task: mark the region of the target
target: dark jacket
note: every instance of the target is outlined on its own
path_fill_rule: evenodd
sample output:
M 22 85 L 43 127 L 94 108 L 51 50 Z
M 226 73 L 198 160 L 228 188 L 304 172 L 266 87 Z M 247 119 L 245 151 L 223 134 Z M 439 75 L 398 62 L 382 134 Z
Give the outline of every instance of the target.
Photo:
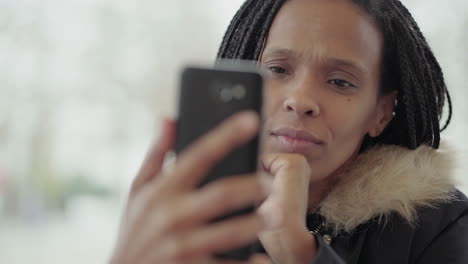
M 373 220 L 361 225 L 353 232 L 337 235 L 329 246 L 321 236 L 316 236 L 319 248 L 317 257 L 313 263 L 318 264 L 341 263 L 358 264 L 395 264 L 399 263 L 424 264 L 468 264 L 468 200 L 462 193 L 456 192 L 456 200 L 448 203 L 440 204 L 436 207 L 425 207 L 418 210 L 419 220 L 412 226 L 398 215 L 393 214 L 384 225 L 377 220 Z M 317 228 L 313 221 L 309 221 L 310 229 Z
M 355 161 L 336 178 L 340 179 L 314 213 L 308 214 L 307 223 L 309 229 L 317 233 L 318 251 L 314 264 L 340 263 L 379 264 L 424 264 L 441 263 L 468 264 L 468 201 L 465 195 L 455 189 L 453 175 L 454 164 L 453 151 L 443 145 L 440 150 L 435 150 L 424 145 L 415 150 L 394 146 L 381 146 L 375 147 L 359 155 Z

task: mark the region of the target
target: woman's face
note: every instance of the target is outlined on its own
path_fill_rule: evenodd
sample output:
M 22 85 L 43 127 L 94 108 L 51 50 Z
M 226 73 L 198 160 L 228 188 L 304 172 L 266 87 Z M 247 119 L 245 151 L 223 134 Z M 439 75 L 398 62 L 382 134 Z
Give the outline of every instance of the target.
M 307 158 L 312 170 L 312 181 L 323 180 L 352 159 L 358 152 L 365 134 L 376 136 L 381 133 L 392 117 L 394 94 L 382 97 L 378 97 L 383 43 L 380 31 L 369 16 L 356 5 L 347 0 L 288 0 L 280 10 L 270 30 L 260 61 L 262 67 L 266 70 L 264 107 L 265 119 L 262 141 L 264 151 L 268 153 L 274 152 L 303 154 Z

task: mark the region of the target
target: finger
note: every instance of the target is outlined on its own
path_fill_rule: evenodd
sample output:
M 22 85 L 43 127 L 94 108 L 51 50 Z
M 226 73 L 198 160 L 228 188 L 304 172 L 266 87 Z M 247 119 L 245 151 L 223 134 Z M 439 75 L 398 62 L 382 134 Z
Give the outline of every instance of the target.
M 230 260 L 221 260 L 212 258 L 208 259 L 204 259 L 199 262 L 195 262 L 195 263 L 206 264 L 273 264 L 268 256 L 264 255 L 257 254 L 249 259 L 248 261 Z
M 252 174 L 251 175 L 233 176 L 213 182 L 191 194 L 187 195 L 182 199 L 178 199 L 177 204 L 166 209 L 167 212 L 155 215 L 156 220 L 150 221 L 153 223 L 165 223 L 164 232 L 182 232 L 189 229 L 192 229 L 218 217 L 225 215 L 236 210 L 243 209 L 265 199 L 269 192 L 262 187 L 256 175 Z
M 243 112 L 234 115 L 213 130 L 209 132 L 186 149 L 180 156 L 170 177 L 166 177 L 173 185 L 190 189 L 195 187 L 200 182 L 202 177 L 206 175 L 215 165 L 219 161 L 238 146 L 249 141 L 257 134 L 259 125 L 258 114 L 251 112 Z
M 233 176 L 211 183 L 203 188 L 191 193 L 173 199 L 171 203 L 167 203 L 159 207 L 159 209 L 149 216 L 145 217 L 147 225 L 139 224 L 133 232 L 139 237 L 140 250 L 145 251 L 147 247 L 155 240 L 157 233 L 161 238 L 165 234 L 180 234 L 186 232 L 190 232 L 194 229 L 204 225 L 210 220 L 234 211 L 246 208 L 254 205 L 256 201 L 264 200 L 268 194 L 262 187 L 256 174 Z M 151 207 L 145 211 L 155 211 Z M 147 227 L 141 230 L 141 226 Z
M 304 219 L 307 209 L 309 189 L 310 173 L 310 168 L 306 160 L 302 155 L 294 154 L 273 154 L 264 156 L 262 160 L 264 168 L 269 174 L 273 175 L 273 182 L 272 193 L 264 203 L 259 207 L 258 213 L 264 217 L 266 225 L 265 226 L 266 229 L 278 228 L 287 221 L 294 221 L 298 219 Z M 276 221 L 266 221 L 266 220 L 271 219 Z
M 249 174 L 251 175 L 239 176 L 232 176 L 222 180 L 213 182 L 206 186 L 197 193 L 201 201 L 207 201 L 206 206 L 197 211 L 201 213 L 197 215 L 202 223 L 203 222 L 222 216 L 235 210 L 246 208 L 248 206 L 253 206 L 257 203 L 263 201 L 270 194 L 272 186 L 261 182 L 260 177 L 256 174 Z
M 256 254 L 250 258 L 248 262 L 250 264 L 272 264 L 271 258 L 264 254 Z
M 264 160 L 264 164 L 266 167 L 268 172 L 274 175 L 274 182 L 273 191 L 279 193 L 295 191 L 296 195 L 298 190 L 307 190 L 308 188 L 310 177 L 310 167 L 305 157 L 298 154 L 272 154 L 266 156 Z M 285 193 L 284 196 L 288 196 L 288 193 Z
M 148 182 L 150 181 L 160 172 L 163 165 L 165 156 L 170 150 L 173 146 L 175 139 L 175 130 L 176 126 L 174 121 L 169 119 L 164 119 L 162 122 L 162 126 L 160 134 L 150 149 L 137 175 L 133 181 L 130 192 L 130 195 L 132 195 L 139 190 Z
M 197 258 L 214 254 L 217 252 L 221 252 L 247 245 L 256 239 L 260 223 L 258 216 L 254 215 L 248 215 L 227 220 L 217 223 L 208 225 L 192 232 L 188 232 L 171 238 L 166 239 L 164 244 L 159 247 L 158 253 L 163 255 L 168 259 L 184 259 Z
M 247 264 L 249 263 L 245 261 L 231 260 L 222 260 L 214 258 L 210 257 L 212 258 L 202 258 L 199 260 L 186 261 L 182 261 L 181 263 L 200 264 Z
M 283 174 L 292 175 L 298 175 L 301 179 L 304 178 L 308 181 L 310 178 L 311 170 L 309 165 L 306 159 L 303 155 L 298 154 L 294 154 L 286 153 L 288 154 L 280 153 L 275 153 L 264 155 L 261 159 L 262 169 L 269 174 L 277 178 L 278 175 L 285 175 Z M 288 176 L 283 179 L 279 179 L 274 181 L 290 180 L 291 176 Z

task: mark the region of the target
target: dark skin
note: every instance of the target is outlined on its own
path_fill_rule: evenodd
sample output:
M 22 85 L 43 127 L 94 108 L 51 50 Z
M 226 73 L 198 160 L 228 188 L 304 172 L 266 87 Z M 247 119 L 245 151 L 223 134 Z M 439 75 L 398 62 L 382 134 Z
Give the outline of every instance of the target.
M 346 0 L 288 0 L 274 20 L 259 64 L 267 71 L 264 112 L 266 117 L 262 134 L 263 151 L 261 159 L 265 173 L 260 177 L 249 175 L 219 181 L 198 190 L 196 186 L 211 166 L 231 149 L 252 137 L 260 126 L 257 119 L 247 112 L 231 119 L 202 139 L 180 156 L 175 165 L 169 170 L 162 170 L 163 156 L 173 147 L 174 125 L 172 121 L 165 122 L 162 136 L 153 148 L 135 181 L 113 258 L 113 263 L 239 263 L 218 261 L 211 258 L 214 252 L 236 247 L 259 237 L 272 260 L 261 257 L 252 258 L 248 263 L 310 263 L 316 256 L 316 240 L 306 229 L 305 218 L 308 210 L 313 210 L 333 186 L 338 171 L 354 160 L 365 135 L 378 136 L 391 120 L 396 93 L 379 97 L 379 88 L 382 47 L 382 36 L 370 17 L 358 7 Z M 207 225 L 208 220 L 250 203 L 262 201 L 257 214 L 242 217 L 215 225 Z

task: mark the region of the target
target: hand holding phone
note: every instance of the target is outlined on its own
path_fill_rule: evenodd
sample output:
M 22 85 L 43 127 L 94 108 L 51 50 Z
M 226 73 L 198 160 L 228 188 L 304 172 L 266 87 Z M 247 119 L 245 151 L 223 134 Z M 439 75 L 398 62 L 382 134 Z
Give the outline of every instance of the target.
M 124 213 L 117 243 L 111 259 L 111 264 L 150 263 L 201 263 L 205 264 L 230 263 L 254 264 L 261 263 L 270 263 L 267 256 L 258 256 L 242 261 L 232 261 L 220 260 L 214 257 L 218 253 L 243 246 L 255 240 L 260 229 L 260 217 L 251 211 L 251 205 L 265 199 L 268 194 L 255 175 L 258 145 L 259 117 L 261 106 L 261 78 L 254 73 L 209 69 L 192 69 L 185 72 L 181 87 L 180 111 L 177 132 L 175 122 L 168 120 L 164 121 L 161 135 L 150 151 L 132 185 L 127 207 Z M 161 170 L 166 153 L 175 148 L 178 154 L 177 160 L 170 170 Z M 243 250 L 236 250 L 222 255 L 239 259 L 247 259 L 250 252 Z M 224 221 L 213 223 L 213 219 L 226 218 L 226 214 L 244 208 L 250 208 Z M 251 113 L 238 113 L 247 110 Z
M 240 262 L 218 260 L 213 257 L 215 253 L 242 246 L 258 237 L 260 217 L 255 214 L 249 214 L 215 224 L 206 224 L 212 219 L 229 211 L 244 207 L 257 201 L 265 199 L 267 194 L 254 175 L 244 175 L 218 180 L 200 188 L 199 184 L 213 166 L 235 148 L 249 141 L 257 134 L 259 125 L 258 117 L 250 113 L 241 113 L 233 116 L 200 138 L 181 153 L 171 170 L 162 170 L 163 158 L 173 147 L 175 136 L 175 122 L 171 121 L 164 122 L 162 133 L 151 149 L 132 185 L 127 207 L 123 216 L 117 243 L 110 262 L 114 264 L 146 263 L 215 264 L 227 263 L 252 264 L 269 263 L 265 255 Z M 232 199 L 224 199 L 227 194 Z

